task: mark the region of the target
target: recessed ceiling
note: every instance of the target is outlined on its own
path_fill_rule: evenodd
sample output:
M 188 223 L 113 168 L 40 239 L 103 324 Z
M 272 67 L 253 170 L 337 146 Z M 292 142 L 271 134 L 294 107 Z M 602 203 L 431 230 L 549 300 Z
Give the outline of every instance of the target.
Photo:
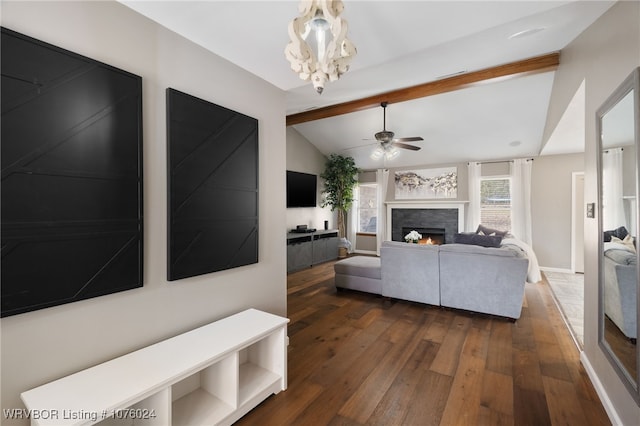
M 287 25 L 298 13 L 298 1 L 121 1 L 126 5 L 280 88 L 286 92 L 288 114 L 348 101 L 432 81 L 447 75 L 487 68 L 561 50 L 608 9 L 614 1 L 346 1 L 343 15 L 349 22 L 349 37 L 359 49 L 350 69 L 339 81 L 327 84 L 322 95 L 317 94 L 310 83 L 299 80 L 284 57 L 284 48 L 288 42 Z M 293 126 L 324 154 L 335 152 L 352 154 L 361 168 L 399 167 L 539 155 L 542 145 L 542 138 L 554 73 L 542 74 L 470 88 L 422 99 L 388 105 L 387 127 L 400 136 L 423 136 L 421 151 L 402 151 L 401 155 L 386 164 L 370 161 L 368 147 L 349 149 L 367 143 L 363 138 L 372 138 L 374 133 L 382 129 L 382 113 L 380 107 Z M 508 37 L 523 31 L 530 33 L 519 37 Z M 522 142 L 517 147 L 509 144 L 516 140 Z

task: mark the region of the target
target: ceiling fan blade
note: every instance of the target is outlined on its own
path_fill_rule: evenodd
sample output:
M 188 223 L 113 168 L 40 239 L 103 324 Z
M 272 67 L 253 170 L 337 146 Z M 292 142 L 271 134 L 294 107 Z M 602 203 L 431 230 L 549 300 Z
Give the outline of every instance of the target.
M 395 142 L 394 141 L 393 146 L 400 148 L 416 151 L 421 149 L 421 147 L 410 145 L 399 142 Z
M 374 142 L 370 143 L 354 146 L 342 149 L 342 151 L 346 151 L 360 148 L 373 146 L 378 144 L 378 142 Z
M 395 137 L 394 142 L 405 142 L 420 141 L 425 140 L 421 137 L 405 137 L 401 138 L 396 138 Z

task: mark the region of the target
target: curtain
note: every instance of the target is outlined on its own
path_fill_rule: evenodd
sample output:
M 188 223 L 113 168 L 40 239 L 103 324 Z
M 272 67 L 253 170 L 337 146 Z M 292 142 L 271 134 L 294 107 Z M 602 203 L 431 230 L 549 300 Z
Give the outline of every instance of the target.
M 355 199 L 352 204 L 351 208 L 347 215 L 347 227 L 346 238 L 349 243 L 347 247 L 349 253 L 351 253 L 355 250 L 356 246 L 356 241 L 358 229 L 358 220 L 359 198 L 360 198 L 358 185 L 357 183 L 354 189 Z
M 515 159 L 511 164 L 511 232 L 514 236 L 527 244 L 532 245 L 531 216 L 531 178 L 532 160 L 520 159 Z
M 380 249 L 382 242 L 386 239 L 387 231 L 387 214 L 385 202 L 387 195 L 389 171 L 388 169 L 378 169 L 376 173 L 377 191 L 377 217 L 376 224 L 377 222 L 376 239 L 376 252 L 379 257 L 380 254 Z
M 623 188 L 623 148 L 615 148 L 607 150 L 603 154 L 603 166 L 602 187 L 607 189 L 603 193 L 603 226 L 604 230 L 612 230 L 622 226 L 627 227 L 624 211 Z
M 466 229 L 467 232 L 474 232 L 480 223 L 480 205 L 481 201 L 480 198 L 481 176 L 481 164 L 476 162 L 470 162 L 468 165 L 468 172 L 469 210 L 467 214 Z

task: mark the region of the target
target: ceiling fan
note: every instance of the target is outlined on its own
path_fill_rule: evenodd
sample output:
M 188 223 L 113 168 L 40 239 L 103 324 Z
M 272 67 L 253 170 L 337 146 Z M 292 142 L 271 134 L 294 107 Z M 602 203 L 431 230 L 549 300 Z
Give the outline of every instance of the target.
M 387 102 L 382 102 L 381 106 L 383 109 L 383 130 L 375 134 L 375 138 L 380 144 L 373 152 L 370 156 L 374 159 L 378 159 L 383 156 L 388 160 L 396 157 L 400 153 L 396 148 L 406 149 L 416 151 L 421 149 L 420 147 L 404 143 L 404 142 L 423 141 L 423 137 L 412 137 L 394 138 L 395 133 L 386 129 L 386 108 L 388 104 Z

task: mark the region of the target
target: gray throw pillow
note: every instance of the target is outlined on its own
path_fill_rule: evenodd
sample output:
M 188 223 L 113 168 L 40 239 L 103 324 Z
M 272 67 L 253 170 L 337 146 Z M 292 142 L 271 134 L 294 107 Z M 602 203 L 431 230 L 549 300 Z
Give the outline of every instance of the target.
M 628 232 L 624 226 L 621 226 L 614 230 L 604 231 L 604 242 L 609 242 L 611 241 L 611 237 L 614 236 L 622 240 L 628 235 Z
M 464 233 L 458 233 L 454 235 L 454 243 L 476 245 L 484 247 L 500 247 L 502 240 L 502 236 L 494 235 L 484 235 Z
M 503 239 L 508 232 L 509 231 L 502 231 L 490 228 L 480 224 L 476 230 L 476 234 L 480 234 L 481 232 L 485 235 L 488 236 L 492 235 L 499 236 Z

